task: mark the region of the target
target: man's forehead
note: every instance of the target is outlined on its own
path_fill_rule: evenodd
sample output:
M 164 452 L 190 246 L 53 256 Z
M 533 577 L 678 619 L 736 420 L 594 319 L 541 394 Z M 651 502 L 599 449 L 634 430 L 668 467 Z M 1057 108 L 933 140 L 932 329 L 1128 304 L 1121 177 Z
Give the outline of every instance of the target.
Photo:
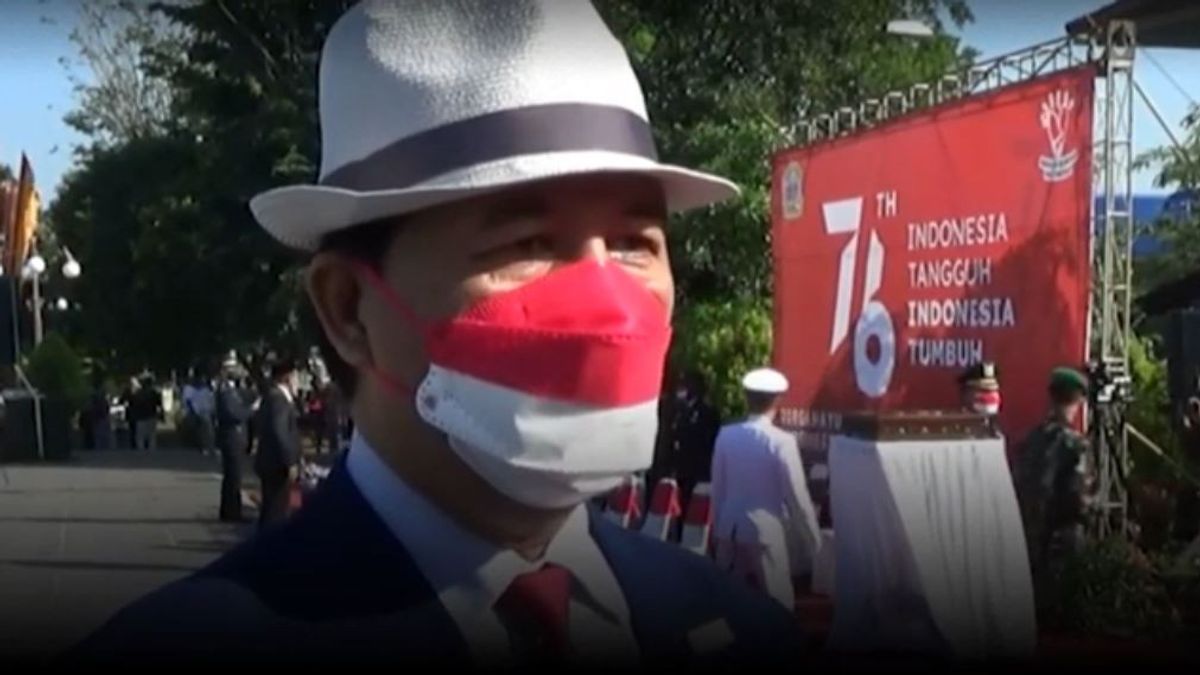
M 665 215 L 665 199 L 661 183 L 652 177 L 629 174 L 591 174 L 552 179 L 529 184 L 495 193 L 479 200 L 478 205 L 488 211 L 523 210 L 548 210 L 562 206 L 577 207 L 584 205 L 606 205 L 621 211 L 647 212 L 656 215 Z

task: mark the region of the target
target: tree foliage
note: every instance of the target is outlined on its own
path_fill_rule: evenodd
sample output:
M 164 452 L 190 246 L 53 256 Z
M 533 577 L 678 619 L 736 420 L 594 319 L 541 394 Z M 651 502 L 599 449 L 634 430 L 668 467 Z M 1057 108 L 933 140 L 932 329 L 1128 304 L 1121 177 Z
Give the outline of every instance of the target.
M 1158 221 L 1143 227 L 1143 233 L 1152 235 L 1163 244 L 1162 253 L 1135 261 L 1135 282 L 1138 290 L 1144 292 L 1200 269 L 1200 106 L 1193 106 L 1183 120 L 1185 134 L 1180 147 L 1173 146 L 1157 148 L 1143 154 L 1138 160 L 1139 167 L 1155 166 L 1159 168 L 1155 181 L 1156 186 L 1176 190 L 1176 199 L 1187 200 L 1189 208 L 1177 209 L 1185 215 Z
M 75 90 L 78 105 L 64 119 L 69 125 L 90 137 L 94 143 L 109 146 L 153 135 L 165 129 L 170 118 L 172 89 L 167 81 L 155 73 L 148 60 L 153 50 L 174 48 L 184 37 L 183 31 L 156 14 L 146 11 L 145 3 L 131 0 L 94 0 L 78 5 L 79 22 L 69 35 L 77 50 L 77 59 L 60 59 L 67 69 Z
M 110 359 L 173 366 L 230 348 L 280 348 L 279 341 L 301 342 L 299 288 L 293 260 L 260 231 L 245 205 L 251 196 L 269 187 L 315 179 L 319 148 L 316 102 L 317 61 L 326 32 L 353 0 L 246 3 L 198 0 L 184 4 L 158 4 L 126 41 L 137 46 L 138 59 L 123 66 L 169 88 L 170 113 L 151 135 L 128 135 L 109 148 L 100 143 L 83 151 L 79 168 L 67 178 L 52 221 L 88 271 L 86 314 L 89 344 Z M 678 280 L 682 352 L 705 360 L 719 357 L 698 342 L 714 320 L 729 321 L 735 327 L 757 325 L 772 290 L 767 216 L 769 154 L 787 141 L 788 128 L 805 112 L 817 112 L 934 77 L 968 56 L 951 37 L 914 41 L 884 34 L 885 22 L 898 17 L 920 18 L 940 29 L 941 15 L 958 22 L 970 18 L 963 0 L 800 0 L 784 3 L 773 0 L 596 0 L 597 6 L 626 46 L 643 84 L 663 159 L 724 174 L 744 187 L 741 199 L 680 219 L 672 232 L 672 254 Z M 768 353 L 756 336 L 733 341 L 747 349 L 708 364 L 719 388 L 744 364 L 762 362 Z M 105 109 L 116 90 L 94 89 L 94 104 L 82 100 L 80 112 Z M 104 138 L 103 117 L 93 115 L 92 137 Z
M 940 9 L 958 23 L 971 18 L 965 2 L 958 0 L 857 0 L 850 2 L 747 0 L 667 0 L 651 3 L 628 0 L 600 0 L 597 5 L 626 45 L 643 87 L 662 155 L 668 161 L 706 169 L 731 178 L 745 190 L 740 200 L 685 217 L 673 241 L 673 259 L 681 292 L 688 300 L 770 296 L 771 288 L 769 225 L 767 215 L 770 155 L 788 143 L 790 129 L 803 115 L 815 115 L 921 81 L 932 80 L 972 54 L 960 50 L 956 39 L 943 34 L 932 40 L 907 40 L 884 32 L 887 21 L 903 16 L 920 19 L 941 32 Z
M 742 301 L 710 301 L 690 303 L 682 309 L 676 320 L 677 335 L 688 336 L 688 339 L 679 340 L 672 354 L 674 369 L 678 371 L 694 368 L 710 384 L 709 401 L 728 418 L 744 413 L 745 403 L 740 382 L 741 375 L 768 362 L 771 354 L 772 340 L 772 319 L 770 303 L 762 300 Z

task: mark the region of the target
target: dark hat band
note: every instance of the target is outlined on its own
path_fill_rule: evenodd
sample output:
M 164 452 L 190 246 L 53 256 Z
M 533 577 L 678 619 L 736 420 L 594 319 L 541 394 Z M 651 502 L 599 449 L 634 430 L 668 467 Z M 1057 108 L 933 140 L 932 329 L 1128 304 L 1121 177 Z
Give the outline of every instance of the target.
M 360 160 L 341 166 L 319 181 L 321 185 L 363 192 L 403 189 L 453 171 L 510 157 L 566 151 L 611 151 L 658 161 L 650 124 L 627 109 L 591 104 L 551 104 L 494 112 L 441 126 L 398 140 Z

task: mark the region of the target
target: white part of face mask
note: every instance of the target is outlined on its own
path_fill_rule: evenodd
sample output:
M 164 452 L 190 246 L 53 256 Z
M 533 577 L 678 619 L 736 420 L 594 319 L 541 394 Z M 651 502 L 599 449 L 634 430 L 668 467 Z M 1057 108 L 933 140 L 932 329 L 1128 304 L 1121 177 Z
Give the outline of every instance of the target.
M 563 509 L 575 507 L 591 498 L 611 491 L 621 484 L 626 476 L 605 474 L 594 476 L 559 473 L 511 463 L 498 458 L 492 453 L 469 444 L 452 436 L 448 436 L 449 444 L 459 458 L 500 493 L 515 501 L 534 508 L 551 509 Z
M 567 508 L 615 488 L 625 476 L 650 467 L 658 421 L 656 400 L 618 408 L 591 407 L 543 399 L 433 365 L 416 393 L 417 410 L 425 421 L 450 436 L 451 446 L 459 457 L 500 492 L 521 503 L 542 508 Z
M 985 415 L 994 415 L 998 414 L 1000 405 L 996 404 L 977 404 L 973 407 L 975 412 Z

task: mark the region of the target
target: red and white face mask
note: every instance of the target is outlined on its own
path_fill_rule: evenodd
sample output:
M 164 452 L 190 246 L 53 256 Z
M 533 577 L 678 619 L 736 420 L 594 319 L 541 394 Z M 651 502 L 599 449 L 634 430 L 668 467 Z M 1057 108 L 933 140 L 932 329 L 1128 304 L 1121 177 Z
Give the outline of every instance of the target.
M 521 503 L 544 508 L 567 508 L 618 486 L 625 476 L 650 467 L 657 428 L 657 403 L 670 336 L 669 312 L 664 303 L 617 265 L 588 260 L 560 268 L 519 288 L 486 298 L 453 318 L 428 324 L 419 321 L 401 298 L 372 269 L 367 277 L 395 310 L 423 333 L 430 368 L 415 393 L 417 411 L 426 422 L 446 433 L 456 454 L 496 489 Z M 400 393 L 411 390 L 383 372 L 380 378 Z
M 970 393 L 970 406 L 973 411 L 985 415 L 995 415 L 999 413 L 1001 405 L 1001 396 L 999 391 L 993 391 L 975 390 Z

